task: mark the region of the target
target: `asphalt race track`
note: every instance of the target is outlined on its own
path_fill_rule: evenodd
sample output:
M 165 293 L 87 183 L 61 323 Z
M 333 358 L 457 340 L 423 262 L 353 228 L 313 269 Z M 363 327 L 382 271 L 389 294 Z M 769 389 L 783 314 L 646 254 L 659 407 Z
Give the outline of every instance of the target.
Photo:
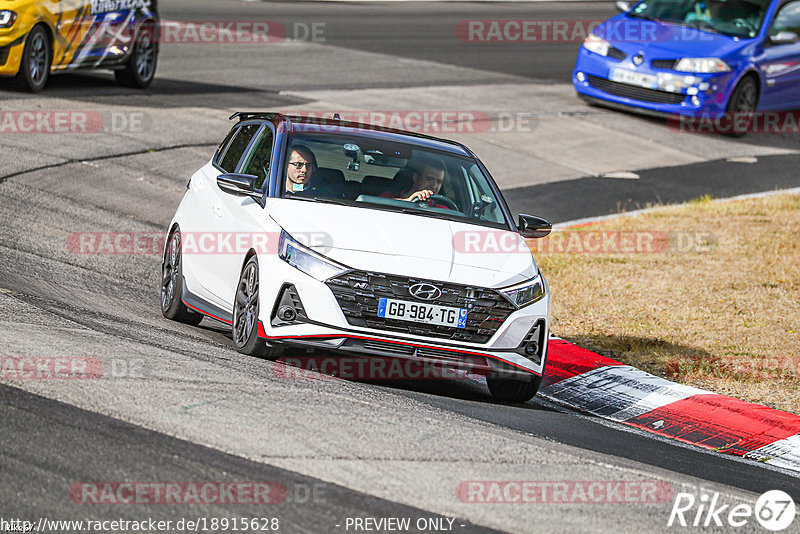
M 84 254 L 74 241 L 84 232 L 133 232 L 150 235 L 165 231 L 192 173 L 207 161 L 230 127 L 227 117 L 235 110 L 327 111 L 332 110 L 472 110 L 490 122 L 435 134 L 464 141 L 486 163 L 515 211 L 533 212 L 560 222 L 710 195 L 722 197 L 800 186 L 798 136 L 760 133 L 741 139 L 678 132 L 659 121 L 588 106 L 575 97 L 568 80 L 579 42 L 473 43 L 456 38 L 460 21 L 492 19 L 597 20 L 613 14 L 613 3 L 303 2 L 244 2 L 237 0 L 165 0 L 160 10 L 164 21 L 273 21 L 284 25 L 290 38 L 274 44 L 163 43 L 156 82 L 144 92 L 119 88 L 109 73 L 57 75 L 39 96 L 18 92 L 0 82 L 0 111 L 98 113 L 105 129 L 91 133 L 2 133 L 0 146 L 0 357 L 95 358 L 103 363 L 103 377 L 80 380 L 3 380 L 0 384 L 0 518 L 30 520 L 128 519 L 279 518 L 281 533 L 355 532 L 352 518 L 407 518 L 422 531 L 489 532 L 674 532 L 667 525 L 675 493 L 717 494 L 725 504 L 752 503 L 765 491 L 780 488 L 800 503 L 800 479 L 790 472 L 699 450 L 566 410 L 539 398 L 520 406 L 493 402 L 483 382 L 468 380 L 363 382 L 334 379 L 289 378 L 282 364 L 242 356 L 233 349 L 227 326 L 207 318 L 197 329 L 163 319 L 159 310 L 160 250 L 132 254 Z M 130 483 L 265 482 L 285 488 L 285 498 L 273 504 L 84 504 L 70 492 L 77 484 Z M 467 500 L 458 488 L 470 481 L 571 481 L 668 485 L 673 493 L 657 502 L 484 504 Z M 754 521 L 736 532 L 763 531 Z M 636 179 L 615 178 L 617 171 L 635 172 Z M 316 26 L 316 39 L 299 33 Z M 725 532 L 711 527 L 691 531 Z

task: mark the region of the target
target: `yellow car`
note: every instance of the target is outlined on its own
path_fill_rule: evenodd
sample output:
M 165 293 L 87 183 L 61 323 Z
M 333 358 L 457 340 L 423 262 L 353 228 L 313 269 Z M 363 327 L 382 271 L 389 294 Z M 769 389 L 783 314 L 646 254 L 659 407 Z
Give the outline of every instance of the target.
M 51 72 L 73 69 L 113 69 L 118 82 L 128 86 L 143 88 L 149 86 L 154 77 L 157 63 L 159 18 L 157 11 L 157 0 L 0 0 L 0 76 L 13 76 L 21 87 L 36 92 L 43 89 Z

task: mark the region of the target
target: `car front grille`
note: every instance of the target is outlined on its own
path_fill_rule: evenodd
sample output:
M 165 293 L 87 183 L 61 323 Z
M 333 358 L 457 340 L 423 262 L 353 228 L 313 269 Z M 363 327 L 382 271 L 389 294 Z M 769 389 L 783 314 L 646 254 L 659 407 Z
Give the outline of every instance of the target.
M 683 94 L 651 89 L 613 81 L 600 77 L 589 75 L 588 78 L 589 83 L 592 87 L 613 95 L 640 101 L 661 104 L 677 104 L 682 102 L 687 96 Z
M 326 283 L 333 293 L 347 320 L 350 325 L 385 331 L 439 338 L 472 343 L 486 343 L 515 309 L 501 294 L 491 289 L 384 274 L 361 271 L 352 271 L 326 281 Z M 380 297 L 407 301 L 468 309 L 466 328 L 458 328 L 381 318 L 376 315 Z M 419 301 L 409 294 L 408 288 L 415 284 L 424 282 L 434 285 L 442 291 L 441 297 L 434 301 Z
M 9 56 L 10 46 L 6 46 L 4 47 L 0 47 L 0 66 L 4 66 L 5 65 L 7 61 Z
M 610 47 L 608 51 L 608 56 L 614 59 L 619 60 L 624 60 L 627 56 L 623 51 L 619 49 L 614 47 Z
M 651 62 L 651 66 L 656 69 L 665 69 L 670 70 L 674 68 L 678 60 L 654 60 Z

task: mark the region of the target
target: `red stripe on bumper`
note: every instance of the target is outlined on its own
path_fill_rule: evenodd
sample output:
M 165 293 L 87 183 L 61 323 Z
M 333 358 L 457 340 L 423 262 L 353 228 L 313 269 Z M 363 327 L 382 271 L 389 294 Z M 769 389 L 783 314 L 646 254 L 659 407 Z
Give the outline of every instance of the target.
M 232 324 L 232 322 L 221 318 L 214 315 L 206 311 L 200 309 L 187 303 L 184 301 L 182 301 L 186 306 L 206 316 L 208 316 L 225 323 L 228 324 Z M 260 328 L 260 324 L 259 322 L 259 326 Z
M 258 335 L 262 338 L 271 340 L 294 339 L 315 339 L 323 338 L 330 339 L 349 338 L 390 343 L 421 348 L 445 351 L 494 359 L 503 363 L 537 376 L 541 376 L 540 374 L 526 368 L 492 355 L 483 353 L 426 345 L 418 343 L 405 342 L 394 340 L 357 335 L 345 333 L 296 336 L 268 336 L 264 330 L 263 323 L 259 320 L 258 329 Z

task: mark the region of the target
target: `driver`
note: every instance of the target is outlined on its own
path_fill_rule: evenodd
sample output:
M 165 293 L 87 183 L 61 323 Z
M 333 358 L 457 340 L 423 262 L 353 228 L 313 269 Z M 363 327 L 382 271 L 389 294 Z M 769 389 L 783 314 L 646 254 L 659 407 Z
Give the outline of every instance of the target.
M 412 184 L 408 190 L 398 193 L 387 191 L 378 195 L 385 198 L 392 198 L 411 202 L 428 200 L 432 195 L 438 195 L 444 183 L 445 177 L 445 165 L 439 160 L 427 157 L 416 158 L 413 164 L 409 164 L 409 167 L 412 172 Z M 431 206 L 446 208 L 446 206 L 441 205 Z
M 716 20 L 721 19 L 722 12 L 726 6 L 724 2 L 713 0 L 697 2 L 694 7 L 694 10 L 689 12 L 685 17 L 684 22 L 690 22 L 697 21 L 711 23 Z
M 290 148 L 287 166 L 285 189 L 290 193 L 300 193 L 306 189 L 317 168 L 317 164 L 316 159 L 312 151 L 304 145 L 294 145 Z

